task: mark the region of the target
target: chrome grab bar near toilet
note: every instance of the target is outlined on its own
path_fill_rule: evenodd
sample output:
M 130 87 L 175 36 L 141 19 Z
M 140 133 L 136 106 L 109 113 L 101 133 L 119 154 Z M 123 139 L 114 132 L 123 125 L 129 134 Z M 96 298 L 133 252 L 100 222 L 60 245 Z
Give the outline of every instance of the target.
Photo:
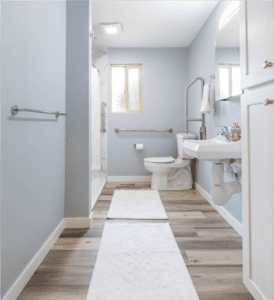
M 114 130 L 116 133 L 121 132 L 167 132 L 172 133 L 173 131 L 173 129 L 172 128 L 166 129 L 148 129 L 136 130 L 130 129 L 130 130 L 115 128 Z
M 102 125 L 101 132 L 106 132 L 105 123 L 105 108 L 107 104 L 105 103 L 107 102 L 102 102 Z
M 11 112 L 13 116 L 16 116 L 20 111 L 24 111 L 37 113 L 50 114 L 54 114 L 56 117 L 57 118 L 60 116 L 66 116 L 69 114 L 63 113 L 59 113 L 58 111 L 54 112 L 38 110 L 33 109 L 23 108 L 24 109 L 17 107 L 19 106 L 15 105 L 13 107 L 12 105 Z

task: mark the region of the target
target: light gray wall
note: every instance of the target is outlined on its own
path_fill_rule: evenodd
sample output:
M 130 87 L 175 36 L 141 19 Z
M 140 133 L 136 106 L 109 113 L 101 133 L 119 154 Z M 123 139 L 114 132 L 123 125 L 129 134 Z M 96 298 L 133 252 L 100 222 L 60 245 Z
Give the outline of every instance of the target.
M 11 117 L 11 106 L 16 104 L 21 107 L 64 112 L 65 106 L 66 8 L 66 2 L 8 2 L 2 2 L 2 95 L 2 112 L 1 116 L 2 126 L 2 186 L 1 197 L 2 247 L 1 251 L 2 259 L 2 296 L 6 293 L 49 236 L 64 217 L 65 163 L 65 117 L 60 117 L 57 121 L 54 116 L 23 112 L 19 113 L 16 117 Z
M 229 1 L 222 1 L 217 6 L 202 28 L 189 47 L 188 66 L 188 80 L 189 82 L 198 76 L 205 78 L 206 84 L 209 80 L 209 76 L 215 73 L 215 52 L 214 43 L 215 35 L 218 31 L 219 21 L 222 13 Z M 233 100 L 225 102 L 221 101 L 215 102 L 216 113 L 212 115 L 205 115 L 205 124 L 207 128 L 207 139 L 216 137 L 216 133 L 219 129 L 218 126 L 224 125 L 228 127 L 232 126 L 234 121 L 241 123 L 241 114 L 240 97 L 234 97 Z M 212 162 L 198 161 L 196 168 L 196 180 L 209 194 L 211 191 L 211 176 Z M 189 96 L 189 116 L 192 117 L 199 116 L 200 102 L 201 97 L 198 84 L 194 84 L 190 89 Z M 242 206 L 241 193 L 232 196 L 228 203 L 223 207 L 240 222 L 242 222 Z M 190 122 L 189 128 L 189 132 L 198 135 L 200 124 L 192 122 Z M 214 81 L 212 81 L 212 94 L 214 94 Z
M 108 176 L 135 176 L 152 175 L 144 168 L 144 158 L 154 156 L 177 156 L 176 133 L 184 132 L 185 126 L 184 90 L 187 83 L 187 49 L 183 48 L 109 48 L 109 78 L 111 79 L 111 71 L 110 64 L 142 64 L 142 113 L 132 114 L 125 114 L 111 113 L 111 105 L 108 106 L 109 115 L 108 134 Z M 162 129 L 173 128 L 173 133 L 163 133 L 159 132 L 149 133 L 114 133 L 115 127 L 129 129 Z M 144 151 L 138 151 L 132 146 L 136 143 L 140 143 L 144 144 Z M 109 80 L 109 98 L 111 94 L 111 80 Z M 111 103 L 111 97 L 108 102 Z
M 216 64 L 240 64 L 240 50 L 239 48 L 229 47 L 217 47 L 215 50 Z
M 89 66 L 90 61 L 89 54 L 91 39 L 89 39 L 89 1 L 67 1 L 67 58 L 66 63 L 67 69 L 66 73 L 67 79 L 66 102 L 66 109 L 68 114 L 66 132 L 66 178 L 65 217 L 69 218 L 76 217 L 88 217 L 90 212 L 91 188 L 91 150 L 91 119 L 91 102 L 89 98 Z

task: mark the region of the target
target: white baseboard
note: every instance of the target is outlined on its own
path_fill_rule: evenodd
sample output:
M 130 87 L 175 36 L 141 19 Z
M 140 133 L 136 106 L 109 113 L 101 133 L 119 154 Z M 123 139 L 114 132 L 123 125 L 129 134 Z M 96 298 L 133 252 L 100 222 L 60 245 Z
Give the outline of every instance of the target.
M 210 193 L 209 195 L 196 181 L 195 183 L 195 187 L 197 190 L 220 214 L 242 237 L 242 233 L 243 229 L 242 224 L 233 217 L 225 208 L 221 206 L 217 206 L 217 205 L 213 203 Z
M 26 267 L 2 299 L 3 300 L 16 300 L 19 295 L 26 285 L 41 263 L 57 240 L 65 228 L 90 228 L 91 223 L 92 219 L 92 211 L 89 218 L 66 218 L 61 221 L 40 249 Z
M 65 228 L 90 228 L 91 224 L 91 220 L 88 216 L 87 218 L 65 218 Z
M 107 181 L 110 182 L 151 182 L 151 176 L 107 176 Z
M 43 260 L 57 240 L 61 234 L 64 228 L 64 218 L 58 225 L 40 249 L 26 267 L 11 287 L 6 294 L 2 299 L 3 300 L 13 300 L 17 299 L 17 298 L 28 282 L 39 266 Z

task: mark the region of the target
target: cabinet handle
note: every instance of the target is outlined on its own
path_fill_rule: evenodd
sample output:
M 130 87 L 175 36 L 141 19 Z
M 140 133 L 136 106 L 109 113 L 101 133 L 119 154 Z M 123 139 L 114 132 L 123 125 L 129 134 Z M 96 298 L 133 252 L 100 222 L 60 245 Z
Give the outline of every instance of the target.
M 263 104 L 266 106 L 270 104 L 273 104 L 274 102 L 274 100 L 270 100 L 268 97 L 267 99 L 263 100 Z
M 269 67 L 273 67 L 273 62 L 264 61 L 266 62 L 263 64 L 263 68 L 265 69 Z

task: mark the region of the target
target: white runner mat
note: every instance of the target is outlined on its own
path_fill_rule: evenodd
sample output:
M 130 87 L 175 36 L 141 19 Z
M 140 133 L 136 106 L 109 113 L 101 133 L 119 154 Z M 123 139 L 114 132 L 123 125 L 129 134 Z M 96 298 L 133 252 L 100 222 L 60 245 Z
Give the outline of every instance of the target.
M 168 219 L 168 218 L 159 195 L 158 191 L 144 190 L 115 190 L 113 197 L 107 218 L 112 219 Z
M 174 237 L 168 223 L 159 223 L 155 224 L 149 223 L 136 224 L 116 223 L 106 223 L 88 294 L 86 300 L 199 300 L 191 279 Z

